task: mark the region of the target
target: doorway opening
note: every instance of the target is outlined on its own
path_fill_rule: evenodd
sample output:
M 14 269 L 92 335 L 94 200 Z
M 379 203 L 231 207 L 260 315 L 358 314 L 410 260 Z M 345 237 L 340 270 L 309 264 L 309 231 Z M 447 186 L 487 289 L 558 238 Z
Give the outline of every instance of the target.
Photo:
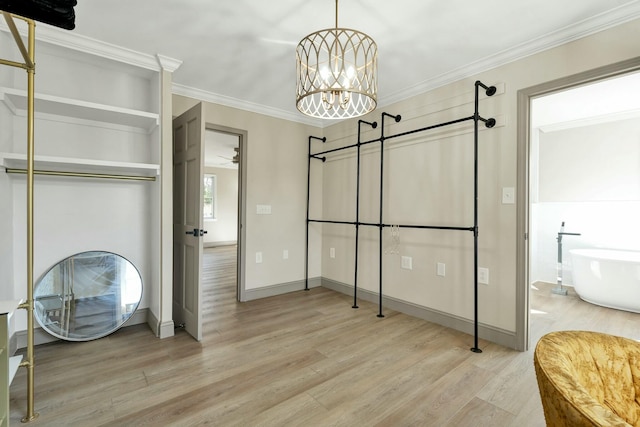
M 547 329 L 590 329 L 589 317 L 604 316 L 602 307 L 583 302 L 573 288 L 571 250 L 578 248 L 605 247 L 640 251 L 639 240 L 630 236 L 640 233 L 636 219 L 640 212 L 640 150 L 637 139 L 640 134 L 640 103 L 632 94 L 640 90 L 640 59 L 631 60 L 523 90 L 518 93 L 519 140 L 518 151 L 518 188 L 517 319 L 516 332 L 519 349 L 525 351 Z M 565 315 L 575 304 L 578 316 Z M 609 318 L 640 315 L 613 313 Z M 618 326 L 611 324 L 605 332 L 615 333 Z
M 243 173 L 246 169 L 243 162 L 246 140 L 246 132 L 219 126 L 207 124 L 205 129 L 203 170 L 204 188 L 204 194 L 203 223 L 207 233 L 204 237 L 203 243 L 205 255 L 209 254 L 209 259 L 224 259 L 225 270 L 223 283 L 231 283 L 228 279 L 230 268 L 234 270 L 236 301 L 243 301 L 244 287 L 241 270 L 243 231 L 242 223 L 243 213 L 242 190 L 244 181 Z M 209 280 L 218 280 L 213 276 L 209 276 Z
M 213 238 L 207 244 L 220 243 L 231 244 L 235 236 L 235 272 L 230 273 L 236 286 L 232 290 L 236 300 L 244 301 L 244 244 L 246 237 L 243 225 L 246 217 L 245 201 L 246 195 L 246 154 L 247 132 L 219 126 L 205 125 L 203 104 L 199 103 L 173 119 L 173 265 L 172 320 L 198 341 L 202 340 L 203 320 L 203 301 L 202 286 L 204 237 L 209 235 L 209 231 L 205 226 L 205 215 Z M 209 173 L 205 173 L 205 141 L 207 134 L 228 142 L 230 150 L 229 155 L 220 148 L 217 155 L 210 155 L 209 164 L 218 162 L 222 165 L 237 165 L 237 169 L 222 172 L 222 168 L 212 168 Z M 216 230 L 215 223 L 228 216 L 232 216 L 222 228 Z M 223 206 L 223 200 L 227 199 L 224 193 L 230 193 L 228 206 Z M 227 234 L 227 228 L 232 228 L 232 234 Z M 232 191 L 226 191 L 225 186 L 230 187 Z

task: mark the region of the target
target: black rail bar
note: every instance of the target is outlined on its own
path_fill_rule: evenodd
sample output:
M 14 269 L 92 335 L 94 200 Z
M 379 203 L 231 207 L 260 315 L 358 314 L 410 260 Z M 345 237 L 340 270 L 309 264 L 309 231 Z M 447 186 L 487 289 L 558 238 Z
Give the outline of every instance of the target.
M 347 221 L 331 220 L 327 220 L 309 219 L 309 222 L 321 223 L 338 224 L 342 224 L 358 226 L 387 227 L 397 227 L 402 228 L 423 229 L 448 230 L 471 231 L 471 232 L 475 231 L 475 227 L 455 226 L 422 225 L 402 224 L 385 224 L 362 222 Z
M 462 118 L 417 129 L 390 135 L 384 137 L 385 140 L 404 136 L 425 131 L 448 126 L 468 121 L 475 120 L 475 115 Z M 358 148 L 361 146 L 379 142 L 381 142 L 381 138 L 376 138 L 358 143 L 323 151 L 312 154 L 313 157 L 353 148 Z M 487 127 L 492 127 L 496 124 L 494 119 L 485 119 L 479 116 L 478 119 L 487 123 Z M 394 118 L 402 116 L 393 116 L 386 113 L 382 113 Z M 490 126 L 488 125 L 494 123 Z
M 326 143 L 326 137 L 321 137 L 309 136 L 308 141 L 308 167 L 307 186 L 306 225 L 306 233 L 305 256 L 305 291 L 309 291 L 308 282 L 309 246 L 309 221 L 310 199 L 310 179 L 311 159 L 314 158 L 318 158 L 318 157 L 311 155 L 311 143 L 312 139 L 319 140 Z M 327 159 L 323 159 L 322 158 L 323 162 Z

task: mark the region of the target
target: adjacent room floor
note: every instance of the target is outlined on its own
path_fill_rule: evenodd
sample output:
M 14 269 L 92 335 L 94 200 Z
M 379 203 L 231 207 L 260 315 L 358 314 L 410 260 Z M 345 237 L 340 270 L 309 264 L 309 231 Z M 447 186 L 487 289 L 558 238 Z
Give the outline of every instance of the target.
M 179 329 L 174 337 L 158 340 L 145 325 L 126 327 L 105 338 L 85 343 L 58 342 L 36 347 L 36 410 L 40 415 L 30 426 L 194 426 L 207 424 L 219 426 L 519 426 L 545 426 L 532 363 L 532 351 L 518 352 L 481 340 L 482 354 L 470 352 L 474 337 L 386 309 L 384 320 L 376 317 L 377 306 L 362 301 L 358 310 L 351 309 L 351 297 L 320 288 L 240 304 L 235 301 L 235 246 L 205 250 L 204 281 L 204 339 L 200 344 Z M 583 302 L 572 293 L 567 298 L 549 293 L 550 284 L 537 284 L 531 292 L 531 333 L 534 344 L 544 332 L 560 329 L 582 329 L 599 330 L 640 339 L 639 315 L 600 308 Z M 26 409 L 26 371 L 21 369 L 11 385 L 11 422 L 17 426 Z

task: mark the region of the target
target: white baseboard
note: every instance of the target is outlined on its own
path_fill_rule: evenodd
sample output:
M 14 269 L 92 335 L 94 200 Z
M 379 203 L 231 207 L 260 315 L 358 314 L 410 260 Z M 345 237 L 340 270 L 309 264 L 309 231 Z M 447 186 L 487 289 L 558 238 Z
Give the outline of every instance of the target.
M 472 335 L 474 334 L 474 322 L 471 320 L 440 311 L 421 306 L 405 301 L 383 295 L 383 300 L 382 305 L 387 308 L 459 331 Z M 478 337 L 510 348 L 517 349 L 517 343 L 515 332 L 506 331 L 489 325 L 483 324 L 479 321 L 478 324 Z M 348 295 L 353 295 L 353 286 L 322 277 L 321 282 L 323 287 Z M 379 303 L 379 294 L 371 291 L 359 288 L 357 294 L 358 298 L 370 302 Z
M 149 309 L 147 323 L 155 335 L 157 337 L 162 339 L 170 337 L 174 335 L 174 324 L 173 320 L 159 322 L 153 313 Z

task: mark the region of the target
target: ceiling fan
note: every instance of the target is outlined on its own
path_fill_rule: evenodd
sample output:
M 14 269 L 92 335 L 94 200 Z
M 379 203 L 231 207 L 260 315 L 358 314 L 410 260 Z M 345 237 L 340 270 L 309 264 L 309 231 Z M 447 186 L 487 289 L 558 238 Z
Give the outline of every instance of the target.
M 219 155 L 217 156 L 219 157 L 229 161 L 233 164 L 238 164 L 239 162 L 239 147 L 234 147 L 235 155 L 231 158 Z

